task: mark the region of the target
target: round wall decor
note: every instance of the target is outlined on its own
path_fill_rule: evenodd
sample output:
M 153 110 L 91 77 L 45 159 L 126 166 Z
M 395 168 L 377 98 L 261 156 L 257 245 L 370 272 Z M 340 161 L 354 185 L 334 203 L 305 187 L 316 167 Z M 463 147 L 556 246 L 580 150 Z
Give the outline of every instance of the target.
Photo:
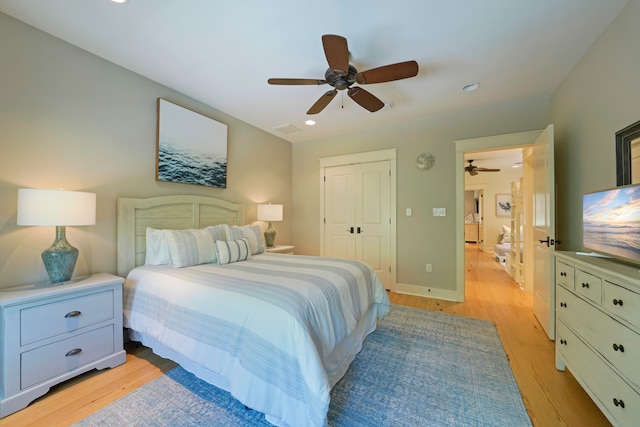
M 418 155 L 416 159 L 416 165 L 418 169 L 425 170 L 429 169 L 434 165 L 435 161 L 435 158 L 432 154 L 428 153 L 423 153 L 419 155 Z

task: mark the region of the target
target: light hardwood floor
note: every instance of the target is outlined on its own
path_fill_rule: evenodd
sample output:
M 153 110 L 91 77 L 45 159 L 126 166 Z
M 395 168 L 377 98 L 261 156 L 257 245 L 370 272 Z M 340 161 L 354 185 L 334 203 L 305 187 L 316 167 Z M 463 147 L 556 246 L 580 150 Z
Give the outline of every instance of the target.
M 531 311 L 532 298 L 530 294 L 524 292 L 511 280 L 502 267 L 487 254 L 479 251 L 473 243 L 466 247 L 466 295 L 464 304 L 393 293 L 389 295 L 393 303 L 425 309 L 441 311 L 464 316 L 492 321 L 496 326 L 533 425 L 537 427 L 564 426 L 609 426 L 610 424 L 568 371 L 559 373 L 555 368 L 554 343 L 548 339 Z M 55 387 L 48 394 L 25 409 L 0 420 L 0 426 L 66 426 L 87 416 L 93 412 L 159 376 L 175 366 L 173 362 L 160 358 L 144 347 L 128 346 L 127 362 L 116 368 L 99 372 L 90 372 Z

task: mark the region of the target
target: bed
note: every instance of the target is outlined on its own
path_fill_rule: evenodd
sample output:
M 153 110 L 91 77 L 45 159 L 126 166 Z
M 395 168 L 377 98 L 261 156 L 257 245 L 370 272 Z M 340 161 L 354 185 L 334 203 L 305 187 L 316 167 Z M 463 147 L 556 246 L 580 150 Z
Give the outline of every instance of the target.
M 244 222 L 242 206 L 203 196 L 168 196 L 148 199 L 118 199 L 118 273 L 124 277 L 124 326 L 129 329 L 131 339 L 151 348 L 156 354 L 173 360 L 202 379 L 229 392 L 247 407 L 262 412 L 270 423 L 283 426 L 325 426 L 331 389 L 344 374 L 360 349 L 365 338 L 392 306 L 380 281 L 370 266 L 355 261 L 295 255 L 260 253 L 260 244 L 249 239 L 253 227 L 240 225 Z M 172 256 L 178 251 L 190 252 L 169 238 L 190 233 L 218 233 L 222 226 L 226 232 L 225 239 L 213 239 L 217 262 L 198 262 L 178 268 L 161 262 L 149 265 L 149 254 L 158 255 L 157 242 L 150 238 L 155 230 L 162 230 Z M 203 244 L 199 241 L 193 248 L 202 261 Z M 246 260 L 239 254 L 247 252 Z

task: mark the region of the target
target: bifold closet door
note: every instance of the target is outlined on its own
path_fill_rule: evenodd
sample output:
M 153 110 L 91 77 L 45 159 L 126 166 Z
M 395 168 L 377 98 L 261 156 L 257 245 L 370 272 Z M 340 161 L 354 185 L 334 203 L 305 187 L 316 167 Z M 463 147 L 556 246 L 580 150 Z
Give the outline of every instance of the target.
M 325 168 L 325 237 L 325 256 L 360 260 L 370 265 L 377 273 L 384 285 L 388 288 L 390 281 L 390 233 L 391 229 L 390 202 L 390 161 L 382 161 Z

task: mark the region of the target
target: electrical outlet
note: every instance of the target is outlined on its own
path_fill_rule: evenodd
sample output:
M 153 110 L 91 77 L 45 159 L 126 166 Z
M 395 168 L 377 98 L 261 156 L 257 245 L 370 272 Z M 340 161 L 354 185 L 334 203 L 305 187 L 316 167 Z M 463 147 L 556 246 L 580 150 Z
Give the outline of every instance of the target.
M 426 264 L 426 272 L 430 272 L 428 273 L 432 272 L 432 264 Z
M 412 209 L 410 208 L 406 208 L 406 216 L 408 217 L 412 216 Z

